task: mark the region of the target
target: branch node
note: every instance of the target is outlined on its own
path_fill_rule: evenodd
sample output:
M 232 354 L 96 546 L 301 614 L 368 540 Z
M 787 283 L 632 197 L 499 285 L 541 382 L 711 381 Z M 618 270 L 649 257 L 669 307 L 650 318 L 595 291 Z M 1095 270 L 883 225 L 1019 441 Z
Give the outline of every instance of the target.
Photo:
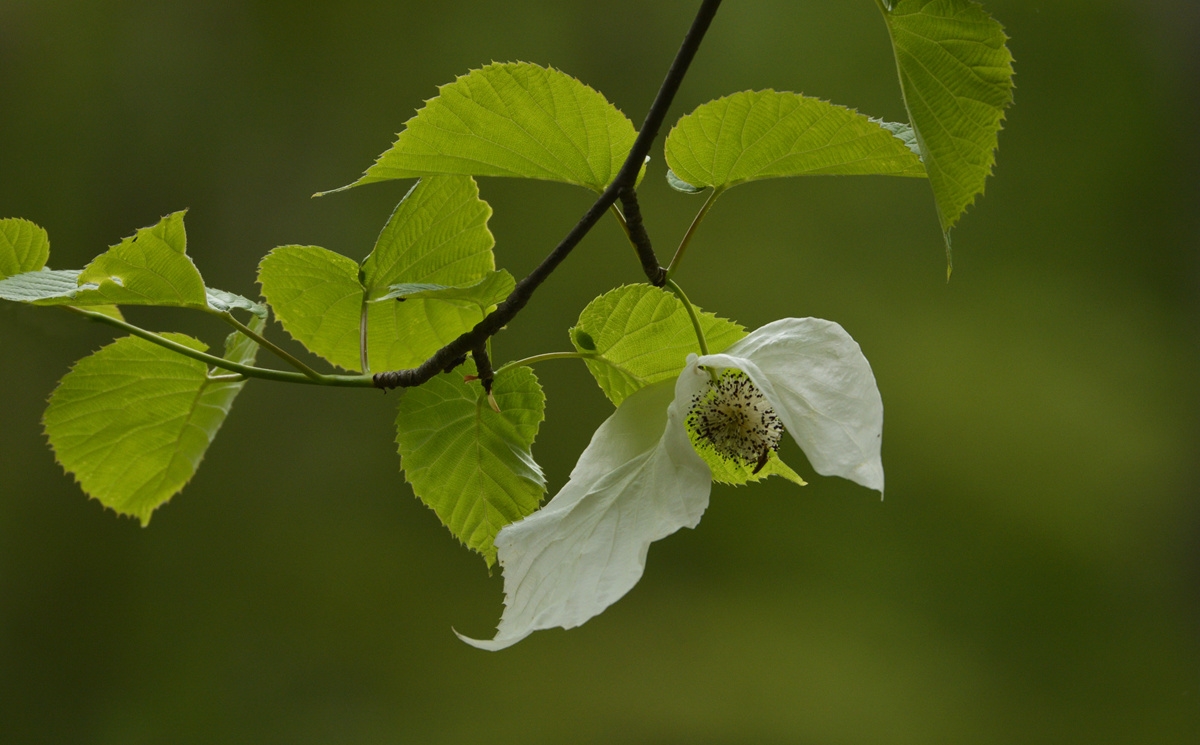
M 471 352 L 477 368 L 478 374 L 469 378 L 479 380 L 486 394 L 490 408 L 497 413 L 502 412 L 493 394 L 492 388 L 494 380 L 494 372 L 487 353 L 486 341 L 476 346 Z
M 486 342 L 482 342 L 475 347 L 471 353 L 476 365 L 477 371 L 476 379 L 478 379 L 486 393 L 491 396 L 492 387 L 494 380 L 494 374 L 486 348 Z

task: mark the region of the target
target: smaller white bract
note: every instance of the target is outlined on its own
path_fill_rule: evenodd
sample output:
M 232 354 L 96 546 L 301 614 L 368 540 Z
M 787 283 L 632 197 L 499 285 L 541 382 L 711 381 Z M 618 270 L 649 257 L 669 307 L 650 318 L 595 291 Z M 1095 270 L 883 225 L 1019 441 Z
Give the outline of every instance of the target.
M 562 490 L 543 509 L 501 530 L 495 541 L 504 575 L 506 606 L 494 640 L 460 639 L 481 649 L 500 650 L 543 628 L 579 626 L 627 593 L 641 579 L 649 544 L 684 527 L 695 528 L 707 506 L 712 480 L 710 468 L 693 447 L 688 427 L 719 457 L 760 468 L 779 443 L 779 422 L 801 447 L 817 474 L 841 476 L 882 493 L 884 482 L 880 453 L 883 409 L 874 376 L 857 343 L 837 323 L 810 318 L 780 320 L 759 328 L 721 354 L 691 355 L 677 380 L 653 384 L 628 397 L 594 435 Z

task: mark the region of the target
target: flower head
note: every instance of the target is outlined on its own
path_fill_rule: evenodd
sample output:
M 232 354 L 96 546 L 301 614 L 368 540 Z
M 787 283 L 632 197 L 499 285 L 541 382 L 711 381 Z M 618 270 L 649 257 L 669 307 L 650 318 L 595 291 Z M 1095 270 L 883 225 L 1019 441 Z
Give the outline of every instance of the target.
M 695 435 L 695 441 L 721 458 L 740 465 L 755 465 L 755 474 L 765 465 L 771 453 L 777 452 L 784 429 L 781 421 L 763 394 L 740 369 L 729 368 L 711 381 L 707 390 L 694 396 L 686 421 L 687 428 Z
M 628 397 L 597 431 L 560 492 L 541 510 L 501 530 L 495 541 L 504 575 L 506 607 L 493 640 L 460 639 L 490 651 L 510 646 L 536 630 L 554 627 L 572 628 L 597 615 L 631 589 L 642 576 L 649 545 L 683 527 L 695 528 L 708 503 L 713 473 L 692 442 L 722 459 L 759 470 L 777 448 L 784 429 L 792 435 L 818 474 L 841 476 L 883 493 L 881 454 L 882 404 L 871 369 L 856 342 L 837 323 L 809 318 L 783 319 L 757 329 L 722 353 L 689 358 L 678 379 L 648 386 Z

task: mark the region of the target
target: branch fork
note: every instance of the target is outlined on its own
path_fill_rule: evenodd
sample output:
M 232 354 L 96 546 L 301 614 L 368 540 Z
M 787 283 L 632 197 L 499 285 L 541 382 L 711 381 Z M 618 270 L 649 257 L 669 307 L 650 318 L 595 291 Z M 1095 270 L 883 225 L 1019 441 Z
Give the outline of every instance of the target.
M 529 301 L 536 290 L 562 262 L 620 197 L 626 212 L 626 222 L 644 270 L 652 285 L 663 287 L 666 282 L 666 271 L 658 263 L 643 225 L 634 187 L 639 173 L 694 56 L 720 5 L 722 0 L 703 0 L 650 108 L 632 148 L 618 174 L 571 230 L 539 265 L 516 285 L 512 293 L 476 326 L 433 354 L 422 364 L 414 368 L 376 373 L 373 377 L 374 386 L 383 390 L 421 385 L 439 373 L 451 370 L 463 361 L 467 353 L 473 353 L 517 315 Z

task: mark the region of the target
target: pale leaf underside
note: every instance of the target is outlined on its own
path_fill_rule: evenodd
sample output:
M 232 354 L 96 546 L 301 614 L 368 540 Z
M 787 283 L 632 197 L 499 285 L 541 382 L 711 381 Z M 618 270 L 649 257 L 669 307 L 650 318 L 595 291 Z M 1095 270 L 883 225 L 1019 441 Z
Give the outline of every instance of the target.
M 451 286 L 429 283 L 409 283 L 390 285 L 383 296 L 373 301 L 399 300 L 404 301 L 416 299 L 451 301 L 467 301 L 486 309 L 507 298 L 515 286 L 515 280 L 507 270 L 500 270 L 487 275 L 482 279 L 467 285 Z

